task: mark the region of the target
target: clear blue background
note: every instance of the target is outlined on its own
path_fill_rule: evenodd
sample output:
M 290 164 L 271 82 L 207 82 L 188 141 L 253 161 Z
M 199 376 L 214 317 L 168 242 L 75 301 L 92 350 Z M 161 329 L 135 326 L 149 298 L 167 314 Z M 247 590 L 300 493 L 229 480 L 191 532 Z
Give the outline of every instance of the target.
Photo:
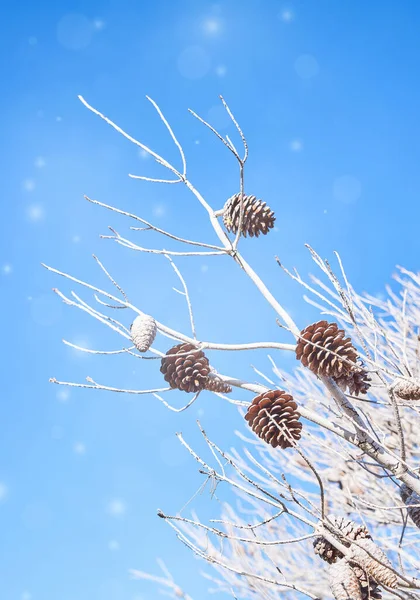
M 324 257 L 339 249 L 356 288 L 381 294 L 397 263 L 418 270 L 419 238 L 420 7 L 418 2 L 304 0 L 286 3 L 269 0 L 191 1 L 9 2 L 1 15 L 2 222 L 0 273 L 2 312 L 2 379 L 0 413 L 0 597 L 5 600 L 135 600 L 161 597 L 154 586 L 129 579 L 128 568 L 157 571 L 155 557 L 161 556 L 185 590 L 197 599 L 207 598 L 208 582 L 198 576 L 200 566 L 155 514 L 158 507 L 174 514 L 189 500 L 203 481 L 193 460 L 178 446 L 174 433 L 179 430 L 204 453 L 194 420 L 199 417 L 211 437 L 228 449 L 242 423 L 237 410 L 207 393 L 182 416 L 168 412 L 154 397 L 124 397 L 109 393 L 60 388 L 47 383 L 50 376 L 81 383 L 88 374 L 101 383 L 139 389 L 162 384 L 157 364 L 119 357 L 79 355 L 60 343 L 62 337 L 95 349 L 113 350 L 122 347 L 119 338 L 79 311 L 62 305 L 50 290 L 54 285 L 68 293 L 73 286 L 39 267 L 42 261 L 103 286 L 109 285 L 90 255 L 96 252 L 136 305 L 170 326 L 188 331 L 188 317 L 181 297 L 171 290 L 177 280 L 164 257 L 138 254 L 99 238 L 110 224 L 126 235 L 130 223 L 83 200 L 83 194 L 134 212 L 182 236 L 216 242 L 203 210 L 185 188 L 130 181 L 127 172 L 164 177 L 164 171 L 81 105 L 78 93 L 124 128 L 179 165 L 179 158 L 145 94 L 157 100 L 186 150 L 191 179 L 216 209 L 239 187 L 233 157 L 186 110 L 190 106 L 226 134 L 236 135 L 220 106 L 217 94 L 224 94 L 249 139 L 250 155 L 244 190 L 265 199 L 277 214 L 276 229 L 263 239 L 242 241 L 243 252 L 302 327 L 314 312 L 301 300 L 301 290 L 275 265 L 274 255 L 305 273 L 315 270 L 303 243 L 310 242 Z M 229 258 L 197 258 L 176 261 L 190 285 L 200 339 L 224 342 L 290 339 L 276 326 L 273 311 Z M 270 371 L 265 353 L 212 354 L 212 362 L 220 371 L 255 380 L 249 362 Z M 207 489 L 191 503 L 205 516 L 218 516 L 219 505 Z M 143 246 L 176 248 L 149 232 L 129 234 Z M 276 361 L 289 369 L 293 358 L 277 353 Z M 157 347 L 166 350 L 171 342 L 159 337 Z M 179 407 L 187 395 L 169 396 Z M 132 314 L 120 315 L 129 326 Z

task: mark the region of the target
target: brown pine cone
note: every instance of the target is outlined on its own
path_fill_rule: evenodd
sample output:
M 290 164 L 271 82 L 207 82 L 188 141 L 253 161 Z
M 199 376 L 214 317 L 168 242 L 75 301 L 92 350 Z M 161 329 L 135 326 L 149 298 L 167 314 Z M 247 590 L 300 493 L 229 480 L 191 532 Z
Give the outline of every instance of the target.
M 197 392 L 205 389 L 207 383 L 210 370 L 209 361 L 203 352 L 190 343 L 181 343 L 171 348 L 162 359 L 160 371 L 164 374 L 164 378 L 169 384 L 171 388 L 187 392 Z
M 369 375 L 363 367 L 363 365 L 359 363 L 360 367 L 355 369 L 347 374 L 337 378 L 335 380 L 338 386 L 344 391 L 348 390 L 350 394 L 355 396 L 359 396 L 359 394 L 366 394 L 370 387 L 370 383 L 371 379 Z
M 275 218 L 274 213 L 264 202 L 256 198 L 256 196 L 243 195 L 243 216 L 241 232 L 243 236 L 257 237 L 261 234 L 266 235 L 271 228 L 274 227 Z M 223 218 L 224 224 L 227 230 L 236 234 L 239 228 L 240 222 L 241 194 L 237 193 L 226 201 L 223 211 Z
M 217 373 L 212 372 L 209 376 L 206 384 L 205 389 L 212 392 L 226 394 L 232 392 L 232 387 L 227 383 L 218 377 Z
M 345 539 L 339 539 L 343 544 L 350 546 L 351 541 L 367 538 L 371 538 L 367 529 L 364 525 L 360 525 L 346 518 L 329 515 L 328 519 L 340 532 Z M 315 553 L 319 555 L 325 562 L 333 563 L 342 558 L 344 555 L 322 536 L 319 536 L 314 539 L 313 545 Z
M 362 600 L 381 600 L 382 594 L 378 584 L 372 579 L 368 575 L 361 567 L 357 566 L 351 566 L 358 579 L 361 588 L 362 596 Z
M 420 380 L 414 378 L 409 381 L 402 379 L 398 379 L 393 385 L 393 390 L 396 395 L 400 398 L 405 400 L 409 400 L 413 401 L 420 400 Z
M 302 424 L 299 420 L 300 414 L 297 410 L 297 404 L 293 401 L 293 397 L 285 391 L 279 390 L 272 390 L 256 396 L 249 407 L 245 418 L 252 429 L 261 439 L 275 448 L 279 446 L 283 449 L 294 446 L 290 439 L 291 438 L 296 441 L 300 439 L 301 435 Z
M 306 327 L 301 332 L 296 347 L 296 358 L 301 361 L 304 366 L 308 368 L 317 375 L 333 378 L 339 386 L 345 389 L 348 387 L 353 394 L 367 393 L 369 377 L 361 364 L 357 361 L 358 354 L 349 337 L 345 337 L 345 332 L 338 327 L 337 323 L 332 323 L 322 320 Z
M 330 565 L 328 569 L 328 578 L 331 591 L 336 600 L 363 600 L 362 591 L 358 578 L 353 570 L 345 560 L 341 559 L 338 561 Z
M 379 584 L 387 586 L 391 588 L 396 588 L 398 581 L 396 574 L 392 570 L 392 564 L 378 545 L 370 538 L 358 539 L 356 544 L 351 544 L 351 562 L 360 567 L 375 581 Z
M 152 344 L 156 336 L 157 328 L 155 320 L 149 315 L 144 314 L 136 317 L 133 322 L 130 328 L 131 336 L 134 346 L 141 352 L 146 352 Z

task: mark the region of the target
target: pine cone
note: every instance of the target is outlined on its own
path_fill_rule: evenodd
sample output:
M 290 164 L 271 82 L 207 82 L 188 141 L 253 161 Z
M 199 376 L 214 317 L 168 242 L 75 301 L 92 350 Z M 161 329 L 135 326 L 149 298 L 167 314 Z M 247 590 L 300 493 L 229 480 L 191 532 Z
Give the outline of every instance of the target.
M 266 235 L 270 229 L 274 226 L 275 219 L 274 212 L 262 201 L 253 196 L 243 195 L 243 216 L 241 232 L 243 236 L 257 237 L 261 234 Z M 227 230 L 236 234 L 239 228 L 240 222 L 241 194 L 237 193 L 226 201 L 223 211 L 223 218 L 224 224 Z
M 375 581 L 379 584 L 387 586 L 391 588 L 396 588 L 398 581 L 396 574 L 391 570 L 392 566 L 384 552 L 370 538 L 358 539 L 356 544 L 351 544 L 351 561 L 361 568 Z
M 393 390 L 396 395 L 400 398 L 406 400 L 420 400 L 420 380 L 414 378 L 409 381 L 402 379 L 398 379 L 393 385 Z
M 210 373 L 206 384 L 205 389 L 212 392 L 226 394 L 232 392 L 232 387 L 227 383 L 218 377 L 217 373 Z
M 254 432 L 267 443 L 272 445 L 274 449 L 279 446 L 283 449 L 294 446 L 289 439 L 299 440 L 301 436 L 302 423 L 299 422 L 300 414 L 297 410 L 297 404 L 293 401 L 293 397 L 285 391 L 279 390 L 272 390 L 255 397 L 249 407 L 245 418 Z M 287 433 L 283 430 L 287 429 Z
M 296 358 L 317 375 L 331 377 L 343 388 L 349 387 L 352 393 L 358 394 L 367 392 L 369 378 L 361 363 L 357 362 L 358 354 L 349 337 L 346 338 L 344 330 L 340 329 L 336 323 L 332 323 L 322 320 L 306 327 L 301 332 L 296 348 Z
M 363 597 L 361 587 L 358 578 L 353 570 L 345 560 L 341 559 L 335 563 L 331 564 L 328 569 L 328 578 L 330 587 L 333 595 L 336 600 L 362 600 Z
M 362 364 L 359 363 L 359 367 L 347 374 L 342 376 L 335 379 L 338 386 L 344 391 L 348 390 L 351 395 L 359 396 L 359 394 L 366 394 L 370 387 L 370 383 L 371 379 L 369 375 L 364 368 Z
M 130 328 L 131 336 L 134 346 L 141 352 L 146 352 L 152 344 L 156 336 L 157 328 L 155 320 L 149 315 L 144 314 L 136 317 L 133 322 Z
M 358 540 L 371 537 L 367 529 L 364 525 L 360 525 L 346 518 L 329 515 L 328 518 L 335 528 L 339 530 L 345 539 L 339 541 L 349 546 L 352 540 Z M 319 555 L 325 562 L 333 563 L 342 558 L 344 555 L 322 536 L 319 536 L 314 539 L 313 545 L 315 553 Z M 349 543 L 345 542 L 349 539 Z
M 381 600 L 382 596 L 381 590 L 376 582 L 370 578 L 366 572 L 361 567 L 357 566 L 352 566 L 352 569 L 357 577 L 361 588 L 362 596 L 362 600 Z
M 181 343 L 171 348 L 162 359 L 160 371 L 164 374 L 164 378 L 169 384 L 171 388 L 187 392 L 197 392 L 205 389 L 207 383 L 210 370 L 208 359 L 202 351 L 197 349 L 193 344 L 187 343 Z
M 402 484 L 400 490 L 400 494 L 402 499 L 404 503 L 408 508 L 407 509 L 408 514 L 416 526 L 420 529 L 420 495 L 419 495 L 408 487 L 406 484 Z

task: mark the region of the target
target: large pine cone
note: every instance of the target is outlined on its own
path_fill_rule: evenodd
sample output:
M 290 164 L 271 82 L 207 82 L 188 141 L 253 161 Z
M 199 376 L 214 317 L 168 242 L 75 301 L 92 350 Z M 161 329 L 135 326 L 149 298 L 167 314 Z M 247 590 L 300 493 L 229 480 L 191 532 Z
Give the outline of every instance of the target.
M 187 392 L 197 392 L 203 390 L 208 382 L 208 377 L 210 370 L 209 361 L 203 352 L 190 343 L 181 343 L 171 348 L 162 359 L 160 371 L 164 374 L 164 378 L 169 384 L 171 388 Z
M 345 545 L 350 546 L 351 541 L 358 540 L 371 537 L 367 529 L 364 525 L 360 525 L 346 518 L 329 515 L 328 518 L 331 523 L 339 530 L 345 539 L 339 540 Z M 333 563 L 342 558 L 344 555 L 322 536 L 318 536 L 314 540 L 313 544 L 315 553 L 319 555 L 324 560 L 329 563 Z M 346 540 L 350 540 L 347 544 Z
M 408 514 L 416 526 L 420 529 L 420 496 L 415 492 L 409 488 L 406 484 L 402 484 L 400 490 L 400 494 L 403 501 L 408 508 L 407 509 Z
M 241 232 L 243 236 L 257 237 L 261 234 L 266 235 L 270 229 L 274 226 L 275 219 L 274 212 L 262 201 L 253 196 L 243 195 L 243 218 Z M 235 234 L 238 232 L 240 221 L 241 195 L 239 192 L 226 201 L 223 211 L 223 218 L 224 224 L 227 230 Z
M 372 579 L 378 583 L 392 588 L 396 588 L 398 583 L 398 579 L 396 575 L 392 570 L 392 565 L 387 557 L 380 547 L 376 545 L 372 539 L 367 538 L 357 540 L 357 544 L 351 544 L 351 561 L 364 570 Z
M 349 337 L 345 337 L 345 332 L 338 327 L 337 323 L 332 323 L 322 320 L 306 327 L 301 332 L 296 348 L 296 358 L 317 375 L 333 378 L 338 385 L 344 389 L 349 388 L 353 394 L 366 393 L 369 386 L 369 377 L 361 364 L 357 362 L 358 354 Z
M 328 569 L 328 577 L 330 588 L 335 599 L 338 600 L 363 600 L 362 591 L 358 577 L 348 563 L 344 560 L 340 560 L 335 563 L 331 564 Z
M 397 380 L 392 387 L 395 394 L 400 398 L 405 400 L 409 400 L 413 401 L 420 400 L 420 380 L 414 378 L 409 381 L 402 379 Z
M 155 320 L 149 315 L 144 314 L 136 317 L 133 322 L 130 328 L 131 336 L 134 346 L 141 352 L 146 352 L 152 344 L 155 338 L 157 330 L 157 326 Z
M 296 441 L 300 439 L 301 435 L 302 424 L 299 420 L 300 414 L 297 410 L 297 405 L 294 401 L 292 396 L 286 392 L 281 390 L 272 390 L 256 396 L 249 407 L 245 418 L 252 429 L 261 439 L 275 448 L 279 446 L 283 449 L 294 446 L 290 438 Z
M 226 394 L 232 392 L 232 387 L 227 383 L 220 378 L 217 373 L 212 372 L 209 376 L 206 384 L 205 389 L 212 392 Z

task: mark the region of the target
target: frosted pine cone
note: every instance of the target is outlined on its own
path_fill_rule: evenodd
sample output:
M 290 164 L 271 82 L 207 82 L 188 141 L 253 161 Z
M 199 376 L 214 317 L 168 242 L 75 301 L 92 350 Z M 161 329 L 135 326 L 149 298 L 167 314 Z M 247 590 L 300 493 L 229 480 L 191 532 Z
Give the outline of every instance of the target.
M 375 581 L 380 584 L 393 588 L 397 587 L 398 580 L 396 575 L 392 570 L 392 565 L 383 551 L 370 538 L 358 539 L 356 544 L 351 544 L 351 561 L 361 568 Z
M 202 351 L 197 349 L 193 344 L 187 343 L 181 343 L 171 348 L 162 359 L 160 371 L 164 374 L 164 378 L 169 384 L 171 388 L 187 392 L 197 392 L 205 389 L 207 383 L 210 370 L 208 359 Z
M 306 327 L 301 333 L 296 348 L 296 357 L 306 367 L 316 374 L 333 378 L 339 386 L 345 389 L 348 387 L 353 394 L 366 393 L 369 386 L 369 378 L 361 363 L 357 362 L 358 354 L 349 337 L 345 337 L 345 333 L 336 323 L 332 323 L 322 320 Z
M 146 352 L 152 344 L 156 336 L 157 328 L 155 320 L 149 315 L 144 314 L 136 317 L 133 322 L 130 328 L 131 336 L 134 346 L 141 352 Z
M 400 494 L 403 501 L 408 508 L 407 509 L 408 514 L 416 526 L 420 529 L 420 497 L 417 493 L 413 491 L 405 484 L 403 484 L 400 489 Z
M 345 539 L 339 539 L 343 544 L 350 546 L 351 541 L 358 540 L 371 537 L 367 529 L 364 525 L 360 525 L 346 518 L 329 515 L 328 519 L 340 532 Z M 319 536 L 314 539 L 313 545 L 315 553 L 319 555 L 325 562 L 333 563 L 342 558 L 344 555 L 322 536 Z
M 393 385 L 393 390 L 396 395 L 400 398 L 405 400 L 409 400 L 413 401 L 420 400 L 420 380 L 414 378 L 410 380 L 398 379 Z
M 356 566 L 352 566 L 352 568 L 359 581 L 360 586 L 362 595 L 362 600 L 381 600 L 382 596 L 381 590 L 376 582 L 370 578 L 366 572 L 360 567 Z
M 253 196 L 243 195 L 243 216 L 241 232 L 243 236 L 257 237 L 261 234 L 266 235 L 270 229 L 274 226 L 275 219 L 274 212 L 262 201 Z M 226 201 L 223 211 L 223 218 L 224 224 L 227 230 L 235 234 L 238 232 L 240 221 L 241 195 L 239 192 Z
M 212 392 L 226 394 L 232 392 L 232 387 L 228 384 L 218 377 L 217 373 L 210 373 L 206 384 L 205 389 Z
M 358 578 L 353 570 L 345 560 L 341 559 L 335 563 L 331 564 L 328 569 L 328 577 L 330 588 L 335 599 L 338 600 L 363 600 L 362 591 Z
M 255 397 L 248 409 L 245 418 L 252 429 L 261 439 L 275 448 L 279 446 L 283 449 L 294 446 L 290 438 L 296 441 L 300 439 L 301 435 L 302 424 L 299 420 L 300 414 L 297 410 L 297 404 L 293 401 L 293 397 L 285 391 L 279 390 L 272 390 Z

